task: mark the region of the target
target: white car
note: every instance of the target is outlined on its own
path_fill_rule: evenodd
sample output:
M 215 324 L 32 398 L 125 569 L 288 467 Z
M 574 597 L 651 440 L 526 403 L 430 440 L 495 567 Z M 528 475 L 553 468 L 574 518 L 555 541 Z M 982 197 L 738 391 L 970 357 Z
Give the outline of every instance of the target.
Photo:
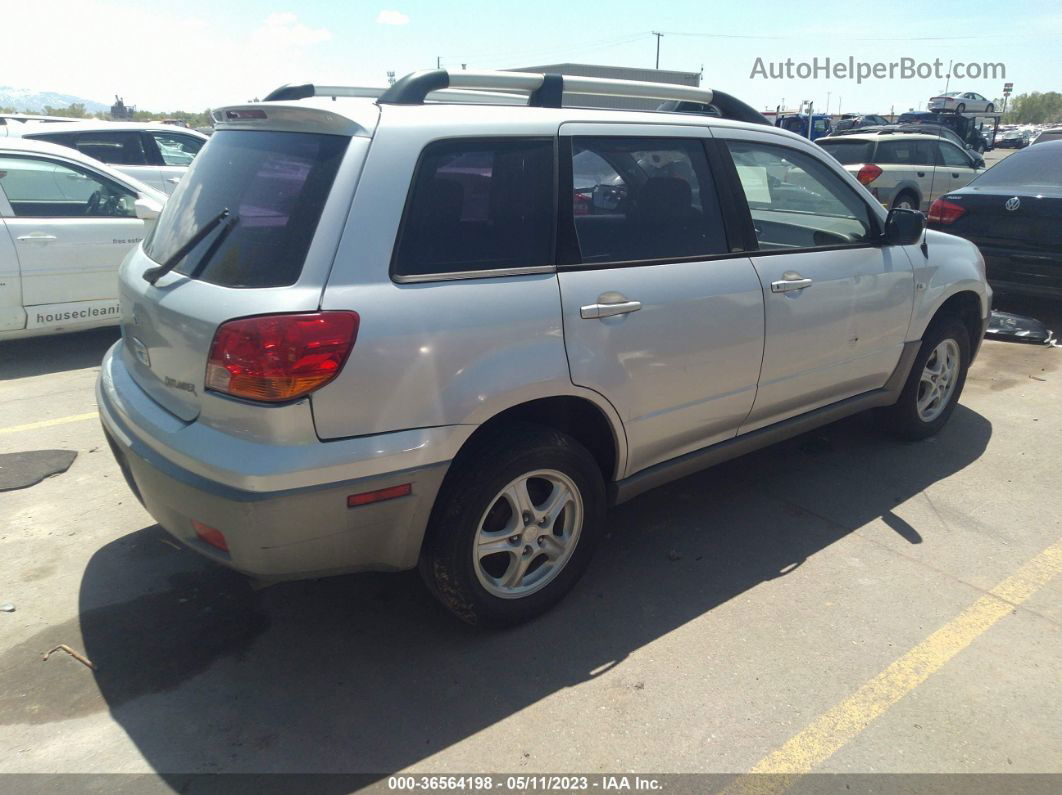
M 164 123 L 109 122 L 94 120 L 85 120 L 65 123 L 25 124 L 10 128 L 8 135 L 49 142 L 71 147 L 167 194 L 171 194 L 194 158 L 209 138 L 195 131 Z
M 957 113 L 975 113 L 979 112 L 990 113 L 994 112 L 994 104 L 983 96 L 974 92 L 949 92 L 933 97 L 929 100 L 928 111 L 953 111 Z
M 886 207 L 927 211 L 934 200 L 943 194 L 959 189 L 973 180 L 982 170 L 980 162 L 968 151 L 941 136 L 908 133 L 886 134 L 869 134 L 849 135 L 819 139 L 816 143 L 836 159 Z
M 0 340 L 79 330 L 118 323 L 117 270 L 127 253 L 145 237 L 166 200 L 166 195 L 75 150 L 49 143 L 0 137 Z

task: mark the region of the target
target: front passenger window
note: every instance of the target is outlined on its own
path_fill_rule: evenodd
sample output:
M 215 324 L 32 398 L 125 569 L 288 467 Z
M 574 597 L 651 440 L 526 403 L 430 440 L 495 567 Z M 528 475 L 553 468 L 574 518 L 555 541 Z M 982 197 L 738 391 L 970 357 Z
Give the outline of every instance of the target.
M 872 238 L 874 228 L 867 204 L 829 168 L 809 155 L 786 147 L 740 141 L 727 141 L 749 208 L 760 249 L 791 249 L 863 244 Z
M 0 155 L 0 185 L 9 200 L 15 217 L 55 218 L 60 217 L 135 217 L 135 196 L 129 191 L 103 178 L 68 165 L 40 158 L 6 157 Z

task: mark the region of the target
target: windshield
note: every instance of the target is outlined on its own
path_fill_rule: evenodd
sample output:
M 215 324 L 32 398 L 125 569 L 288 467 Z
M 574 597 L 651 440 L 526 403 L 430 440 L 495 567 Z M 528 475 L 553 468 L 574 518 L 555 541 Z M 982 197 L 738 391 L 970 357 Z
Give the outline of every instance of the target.
M 981 175 L 973 184 L 977 187 L 1008 186 L 1032 186 L 1062 188 L 1062 153 L 1059 146 L 1054 145 L 1038 148 L 1034 147 L 1020 152 L 1001 161 Z
M 322 210 L 349 139 L 333 135 L 256 131 L 219 131 L 193 162 L 160 216 L 153 236 L 145 244 L 145 253 L 160 264 L 171 258 L 207 223 L 226 208 L 238 220 L 214 251 L 195 278 L 229 287 L 273 287 L 293 284 L 299 276 Z M 174 270 L 189 276 L 212 244 L 207 238 L 184 256 Z
M 871 159 L 873 142 L 857 140 L 842 140 L 818 140 L 819 145 L 843 165 L 852 165 L 866 163 Z

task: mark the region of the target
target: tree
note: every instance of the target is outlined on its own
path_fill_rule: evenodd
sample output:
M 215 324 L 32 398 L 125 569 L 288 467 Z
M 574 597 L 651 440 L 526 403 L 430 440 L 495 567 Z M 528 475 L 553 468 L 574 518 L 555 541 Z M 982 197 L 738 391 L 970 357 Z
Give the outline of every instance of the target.
M 45 106 L 42 112 L 44 115 L 55 116 L 61 116 L 73 118 L 90 118 L 83 103 L 74 103 L 65 107 L 59 107 Z
M 1007 119 L 1017 123 L 1038 124 L 1062 121 L 1062 93 L 1053 92 L 1034 92 L 1013 97 L 1007 115 Z

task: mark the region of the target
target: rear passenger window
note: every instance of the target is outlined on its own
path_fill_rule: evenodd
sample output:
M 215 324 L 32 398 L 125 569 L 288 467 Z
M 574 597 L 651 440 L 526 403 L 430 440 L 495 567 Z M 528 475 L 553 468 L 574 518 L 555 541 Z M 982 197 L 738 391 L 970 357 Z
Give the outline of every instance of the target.
M 394 273 L 402 277 L 549 265 L 552 261 L 554 217 L 553 186 L 553 139 L 522 139 L 500 138 L 447 140 L 428 145 L 422 154 L 408 201 L 395 256 Z
M 591 263 L 671 259 L 726 253 L 727 245 L 715 187 L 710 176 L 702 141 L 673 138 L 588 138 L 573 138 L 574 221 L 582 262 Z
M 932 165 L 935 161 L 935 153 L 932 141 L 914 140 L 903 140 L 899 141 L 887 141 L 879 143 L 876 158 L 876 163 L 887 164 L 916 165 Z
M 111 132 L 90 132 L 51 134 L 35 136 L 35 138 L 75 148 L 82 153 L 102 162 L 114 165 L 146 165 L 147 161 L 140 135 L 138 131 L 113 131 Z

